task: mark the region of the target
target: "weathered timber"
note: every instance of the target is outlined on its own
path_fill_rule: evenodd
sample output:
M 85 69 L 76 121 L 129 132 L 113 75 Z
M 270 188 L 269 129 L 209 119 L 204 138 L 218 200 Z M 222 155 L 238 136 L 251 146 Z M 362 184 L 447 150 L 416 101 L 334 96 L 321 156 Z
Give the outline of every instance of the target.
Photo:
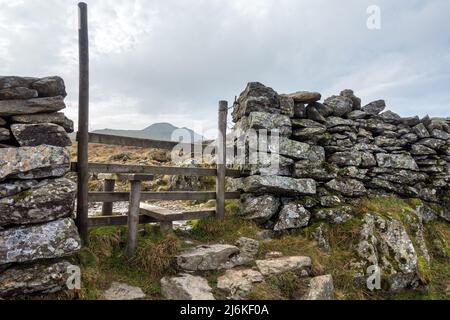
M 180 200 L 186 200 L 184 201 L 193 200 L 199 201 L 216 200 L 216 192 L 183 192 L 141 192 L 141 201 L 155 201 L 159 200 L 163 201 Z M 90 192 L 88 197 L 89 202 L 120 202 L 129 200 L 129 193 L 125 192 Z M 225 192 L 225 199 L 229 200 L 233 200 L 240 199 L 241 192 Z
M 195 219 L 199 219 L 215 215 L 215 210 L 204 210 L 183 212 L 175 211 L 165 208 L 163 208 L 144 203 L 140 203 L 140 213 L 146 215 L 150 216 L 158 221 L 182 221 Z
M 167 175 L 194 176 L 216 176 L 217 172 L 217 169 L 209 168 L 191 168 L 173 167 L 151 166 L 129 165 L 108 164 L 90 163 L 88 169 L 90 173 L 111 173 L 122 174 Z M 227 169 L 226 172 L 226 176 L 231 177 L 240 177 L 247 176 L 249 173 L 238 170 Z M 74 162 L 70 165 L 73 172 L 77 172 L 79 168 L 78 163 Z
M 183 143 L 171 141 L 167 141 L 147 139 L 108 135 L 93 133 L 89 133 L 89 141 L 90 143 L 110 145 L 121 146 L 126 146 L 142 148 L 152 148 L 156 149 L 173 150 L 177 146 L 181 147 L 185 150 L 192 150 L 193 153 L 198 147 L 204 149 L 208 147 L 210 143 L 195 144 L 187 143 Z
M 113 202 L 104 202 L 102 206 L 102 216 L 111 216 L 113 213 Z M 114 192 L 116 180 L 112 179 L 105 179 L 104 181 L 103 188 L 104 192 Z
M 77 209 L 77 215 L 76 222 L 80 236 L 83 242 L 87 244 L 88 238 L 88 183 L 89 179 L 88 164 L 88 152 L 89 110 L 89 48 L 87 3 L 79 3 L 79 92 L 79 107 L 78 144 L 78 186 Z
M 220 101 L 219 104 L 218 127 L 217 149 L 216 160 L 217 165 L 216 188 L 216 212 L 217 218 L 222 219 L 225 217 L 225 195 L 226 173 L 226 133 L 227 121 L 228 103 L 225 101 Z
M 154 179 L 154 175 L 144 174 L 111 174 L 107 173 L 109 174 L 99 174 L 98 177 L 99 180 L 103 180 L 108 181 L 108 180 L 119 181 L 125 181 L 123 182 L 130 181 L 151 181 Z M 112 190 L 104 190 L 107 191 L 114 191 Z
M 88 226 L 91 228 L 95 227 L 112 226 L 123 226 L 128 224 L 128 217 L 126 216 L 108 216 L 104 217 L 93 217 L 89 218 L 88 222 Z M 158 222 L 156 220 L 148 216 L 144 215 L 139 215 L 139 224 L 145 224 Z
M 139 209 L 141 198 L 141 185 L 142 185 L 141 181 L 132 181 L 130 184 L 130 191 L 131 189 L 129 201 L 128 226 L 127 252 L 128 259 L 131 259 L 134 255 L 137 245 L 137 238 L 139 219 Z

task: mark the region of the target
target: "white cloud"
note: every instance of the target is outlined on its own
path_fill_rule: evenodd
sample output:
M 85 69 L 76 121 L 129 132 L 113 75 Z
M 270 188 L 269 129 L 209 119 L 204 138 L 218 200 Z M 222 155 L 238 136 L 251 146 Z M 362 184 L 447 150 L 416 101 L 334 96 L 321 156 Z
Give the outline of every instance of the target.
M 367 0 L 328 1 L 324 0 L 229 0 L 171 0 L 90 0 L 89 5 L 91 52 L 91 99 L 92 107 L 91 128 L 119 127 L 127 129 L 145 127 L 154 122 L 164 121 L 191 128 L 200 119 L 207 129 L 216 128 L 217 100 L 226 99 L 231 103 L 249 81 L 260 81 L 280 92 L 303 90 L 317 90 L 328 96 L 346 88 L 354 88 L 364 101 L 385 98 L 393 110 L 402 114 L 429 113 L 440 116 L 446 114 L 450 97 L 448 90 L 450 70 L 447 13 L 450 12 L 450 2 L 445 0 L 417 1 L 377 1 L 382 13 L 382 30 L 372 32 L 366 28 L 367 6 L 375 3 Z M 58 74 L 65 78 L 69 92 L 67 114 L 76 118 L 77 92 L 77 19 L 76 0 L 20 1 L 0 1 L 2 8 L 0 12 L 0 61 L 3 73 L 39 76 Z

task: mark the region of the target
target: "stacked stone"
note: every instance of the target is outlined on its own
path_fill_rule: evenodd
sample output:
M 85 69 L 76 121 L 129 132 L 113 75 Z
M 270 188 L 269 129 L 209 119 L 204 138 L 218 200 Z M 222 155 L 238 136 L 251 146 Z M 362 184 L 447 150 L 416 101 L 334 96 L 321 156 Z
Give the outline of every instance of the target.
M 274 90 L 259 83 L 250 83 L 235 104 L 233 119 L 236 124 L 234 132 L 238 136 L 245 136 L 250 129 L 276 129 L 280 132 L 279 149 L 268 141 L 269 148 L 280 155 L 280 171 L 267 173 L 267 164 L 263 161 L 255 165 L 246 165 L 243 169 L 250 169 L 251 176 L 235 183 L 234 188 L 245 192 L 242 201 L 242 213 L 246 218 L 263 223 L 277 231 L 297 228 L 308 225 L 310 218 L 341 224 L 351 218 L 351 208 L 345 206 L 346 200 L 371 194 L 395 193 L 401 196 L 417 198 L 425 201 L 443 204 L 448 207 L 450 191 L 450 120 L 445 118 L 415 117 L 403 118 L 391 111 L 385 111 L 386 105 L 383 100 L 375 101 L 365 106 L 361 106 L 361 100 L 350 90 L 345 90 L 337 96 L 333 96 L 320 103 L 321 94 L 312 92 L 299 92 L 288 95 L 278 95 Z M 444 218 L 450 215 L 445 213 Z
M 302 178 L 293 178 L 293 170 L 296 163 L 303 163 L 308 166 L 317 163 L 322 163 L 325 159 L 325 152 L 323 147 L 292 140 L 292 125 L 291 118 L 295 117 L 295 108 L 294 101 L 291 97 L 284 95 L 278 95 L 274 90 L 259 83 L 249 83 L 246 89 L 240 96 L 235 105 L 233 115 L 233 120 L 236 124 L 235 133 L 238 138 L 244 137 L 245 143 L 238 146 L 246 157 L 246 163 L 242 168 L 250 170 L 252 176 L 236 181 L 235 189 L 243 190 L 241 213 L 248 219 L 256 221 L 278 231 L 307 226 L 311 216 L 310 212 L 306 210 L 299 199 L 304 196 L 316 194 L 316 181 L 308 177 Z M 267 141 L 267 148 L 257 149 L 257 162 L 250 161 L 251 153 L 249 148 L 258 148 L 249 140 L 254 140 L 255 136 L 249 135 L 250 129 L 254 129 L 259 139 L 266 129 L 269 134 Z M 279 168 L 272 168 L 271 163 L 272 159 L 279 162 Z M 276 158 L 265 156 L 268 150 L 271 155 L 276 154 Z M 240 161 L 239 157 L 235 160 Z
M 64 98 L 66 94 L 64 82 L 60 77 L 41 78 L 0 77 L 0 297 L 5 297 L 42 292 L 54 292 L 64 288 L 68 279 L 73 271 L 73 265 L 64 259 L 80 250 L 80 239 L 73 218 L 76 184 L 63 177 L 70 169 L 70 155 L 67 148 L 71 143 L 68 133 L 73 132 L 73 123 L 60 112 L 65 107 Z

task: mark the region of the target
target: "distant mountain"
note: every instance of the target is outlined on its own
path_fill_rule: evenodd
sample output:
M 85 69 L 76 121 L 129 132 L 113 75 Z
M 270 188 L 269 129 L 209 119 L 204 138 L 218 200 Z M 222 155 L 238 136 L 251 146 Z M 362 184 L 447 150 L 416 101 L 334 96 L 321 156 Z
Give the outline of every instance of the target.
M 143 138 L 156 140 L 171 141 L 178 141 L 178 138 L 173 139 L 172 136 L 176 130 L 180 130 L 180 134 L 177 131 L 177 135 L 187 135 L 188 134 L 192 137 L 194 142 L 205 140 L 205 138 L 199 134 L 195 133 L 193 130 L 186 128 L 179 128 L 169 123 L 156 123 L 142 130 L 125 130 L 107 129 L 92 131 L 95 133 L 109 135 L 121 136 L 137 138 Z

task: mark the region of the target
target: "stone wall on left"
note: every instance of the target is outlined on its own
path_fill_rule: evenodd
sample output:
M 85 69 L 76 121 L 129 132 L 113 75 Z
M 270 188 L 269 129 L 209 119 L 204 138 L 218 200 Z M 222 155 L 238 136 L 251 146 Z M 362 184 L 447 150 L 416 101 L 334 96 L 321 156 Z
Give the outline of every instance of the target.
M 51 77 L 41 78 L 0 76 L 0 298 L 37 293 L 52 293 L 66 288 L 66 283 L 74 269 L 68 258 L 80 249 L 81 243 L 73 218 L 77 184 L 64 177 L 70 168 L 70 156 L 67 147 L 72 144 L 68 134 L 74 131 L 73 122 L 65 117 L 61 110 L 65 108 L 66 91 L 64 81 L 59 77 Z

